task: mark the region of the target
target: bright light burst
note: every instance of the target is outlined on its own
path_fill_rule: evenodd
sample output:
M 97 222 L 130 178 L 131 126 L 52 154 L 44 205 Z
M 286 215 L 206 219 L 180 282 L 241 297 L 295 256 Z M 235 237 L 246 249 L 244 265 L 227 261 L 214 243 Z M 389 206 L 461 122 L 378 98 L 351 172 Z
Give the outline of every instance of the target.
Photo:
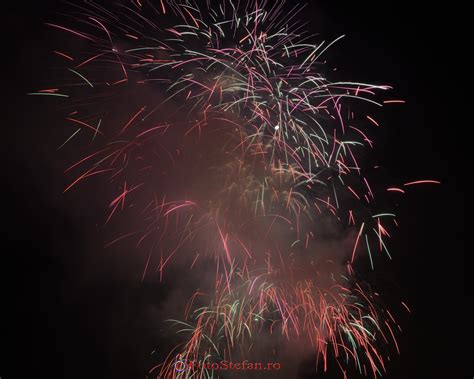
M 203 361 L 250 355 L 256 336 L 279 335 L 279 343 L 302 341 L 326 370 L 329 357 L 335 358 L 345 377 L 347 365 L 353 365 L 362 373 L 376 377 L 385 372 L 385 344 L 398 351 L 395 331 L 400 328 L 388 310 L 383 309 L 378 295 L 356 280 L 352 264 L 363 253 L 373 269 L 380 253 L 390 257 L 386 242 L 397 225 L 394 213 L 377 210 L 376 193 L 405 192 L 399 188 L 372 188 L 357 157 L 373 146 L 369 131 L 380 126 L 374 115 L 382 105 L 404 103 L 395 99 L 378 100 L 390 86 L 327 79 L 332 72 L 324 60 L 326 51 L 342 37 L 328 42 L 308 33 L 305 24 L 299 21 L 304 5 L 290 6 L 283 1 L 247 0 L 196 1 L 192 0 L 120 1 L 106 8 L 92 1 L 71 5 L 68 22 L 48 25 L 66 34 L 64 49 L 53 51 L 66 66 L 62 84 L 30 94 L 56 97 L 67 106 L 66 124 L 74 128 L 60 148 L 77 141 L 86 153 L 65 171 L 73 177 L 64 192 L 93 177 L 103 177 L 112 195 L 105 223 L 110 224 L 119 213 L 132 220 L 129 231 L 112 242 L 134 237 L 138 246 L 151 245 L 141 280 L 157 272 L 162 279 L 166 266 L 175 264 L 186 270 L 206 270 L 212 286 L 205 291 L 197 290 L 183 306 L 183 321 L 173 321 L 184 340 L 149 374 L 163 378 L 214 377 L 212 371 L 175 371 L 176 358 Z M 343 241 L 331 248 L 320 241 Z M 413 181 L 406 186 L 434 181 Z

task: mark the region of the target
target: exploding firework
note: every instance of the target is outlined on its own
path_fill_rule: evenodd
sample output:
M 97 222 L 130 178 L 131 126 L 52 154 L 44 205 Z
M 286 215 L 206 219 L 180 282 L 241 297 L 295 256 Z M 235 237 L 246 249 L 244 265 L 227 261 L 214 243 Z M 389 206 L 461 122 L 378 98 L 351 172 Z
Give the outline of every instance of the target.
M 73 40 L 54 52 L 66 65 L 63 83 L 30 94 L 57 97 L 64 105 L 66 123 L 76 128 L 60 147 L 64 148 L 76 141 L 85 153 L 65 171 L 71 179 L 65 193 L 90 178 L 102 178 L 111 195 L 105 223 L 110 225 L 121 213 L 129 220 L 130 230 L 110 243 L 132 237 L 138 247 L 151 246 L 141 280 L 157 272 L 161 279 L 167 266 L 175 264 L 185 270 L 202 270 L 207 276 L 183 304 L 183 319 L 173 321 L 183 339 L 149 374 L 161 378 L 214 377 L 212 370 L 175 370 L 175 360 L 206 361 L 247 357 L 259 349 L 257 337 L 271 341 L 273 355 L 280 346 L 298 341 L 326 371 L 328 356 L 336 360 L 345 377 L 347 365 L 353 365 L 362 373 L 376 377 L 384 372 L 386 344 L 398 351 L 396 336 L 398 325 L 377 294 L 355 278 L 353 264 L 360 254 L 366 254 L 373 270 L 378 252 L 390 257 L 386 242 L 397 222 L 394 214 L 377 209 L 376 195 L 379 190 L 371 187 L 358 158 L 372 144 L 370 129 L 380 126 L 373 115 L 355 111 L 404 101 L 378 98 L 391 87 L 350 81 L 329 81 L 325 53 L 339 38 L 328 43 L 308 33 L 298 17 L 305 6 L 290 7 L 284 1 L 226 0 L 199 2 L 193 0 L 121 1 L 106 8 L 94 2 L 72 4 L 67 22 L 47 24 Z M 404 192 L 399 188 L 388 188 L 392 192 Z M 334 240 L 344 241 L 331 247 Z

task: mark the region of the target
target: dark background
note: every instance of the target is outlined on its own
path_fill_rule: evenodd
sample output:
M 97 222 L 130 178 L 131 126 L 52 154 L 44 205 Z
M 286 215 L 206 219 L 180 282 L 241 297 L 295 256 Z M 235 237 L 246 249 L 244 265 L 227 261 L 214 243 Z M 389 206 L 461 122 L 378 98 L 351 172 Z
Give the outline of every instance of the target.
M 1 343 L 4 352 L 0 357 L 0 378 L 144 378 L 143 369 L 153 361 L 150 352 L 160 348 L 159 333 L 146 322 L 143 309 L 159 303 L 160 293 L 153 284 L 142 285 L 129 268 L 142 265 L 134 260 L 130 251 L 102 250 L 105 240 L 103 230 L 93 222 L 95 213 L 102 215 L 99 200 L 81 195 L 62 195 L 65 181 L 61 174 L 70 157 L 56 149 L 60 140 L 56 133 L 62 126 L 52 117 L 45 117 L 44 100 L 27 98 L 26 93 L 42 87 L 53 46 L 50 33 L 43 24 L 63 9 L 58 1 L 50 0 L 32 3 L 8 4 L 2 22 L 7 27 L 3 33 L 2 60 L 7 65 L 2 71 L 4 116 L 2 120 L 2 144 L 4 175 L 2 204 L 4 243 L 1 255 L 1 305 L 3 317 Z M 400 201 L 397 211 L 401 228 L 392 242 L 393 262 L 381 267 L 372 280 L 392 283 L 386 301 L 396 303 L 400 297 L 412 306 L 413 314 L 400 320 L 405 331 L 398 341 L 403 354 L 388 365 L 388 378 L 449 378 L 472 377 L 472 297 L 465 280 L 471 266 L 466 259 L 466 197 L 472 170 L 466 154 L 472 127 L 468 100 L 462 89 L 467 87 L 470 46 L 467 42 L 466 11 L 451 4 L 439 8 L 431 2 L 402 1 L 395 2 L 355 2 L 313 1 L 305 14 L 312 28 L 330 38 L 345 33 L 347 37 L 333 48 L 329 57 L 336 62 L 342 78 L 394 85 L 393 97 L 408 101 L 404 106 L 386 107 L 382 121 L 386 130 L 379 136 L 374 157 L 396 184 L 423 178 L 440 180 L 443 185 L 414 188 Z

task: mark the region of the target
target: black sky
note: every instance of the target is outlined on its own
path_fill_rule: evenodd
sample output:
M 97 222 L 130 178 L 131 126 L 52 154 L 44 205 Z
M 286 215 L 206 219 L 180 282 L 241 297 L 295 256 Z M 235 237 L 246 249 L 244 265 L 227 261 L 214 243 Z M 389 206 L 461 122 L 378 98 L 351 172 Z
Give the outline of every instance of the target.
M 392 244 L 393 262 L 382 267 L 372 279 L 383 285 L 389 282 L 388 302 L 403 298 L 412 306 L 413 314 L 401 321 L 405 331 L 400 340 L 402 355 L 389 365 L 388 378 L 449 378 L 472 377 L 472 296 L 466 285 L 471 267 L 467 261 L 466 211 L 471 169 L 467 156 L 472 117 L 462 83 L 467 83 L 470 45 L 466 41 L 466 10 L 447 4 L 441 8 L 433 2 L 402 1 L 396 2 L 367 1 L 359 2 L 313 1 L 305 14 L 311 28 L 331 38 L 345 33 L 346 39 L 332 49 L 331 58 L 345 78 L 394 85 L 393 97 L 407 100 L 405 106 L 386 108 L 383 118 L 384 128 L 373 157 L 393 180 L 394 184 L 424 178 L 441 180 L 442 185 L 421 187 L 409 192 L 400 202 L 397 211 L 401 227 Z M 47 81 L 44 72 L 48 65 L 52 45 L 44 23 L 63 9 L 58 1 L 49 0 L 33 3 L 7 4 L 4 17 L 2 82 L 7 85 L 2 91 L 4 113 L 3 126 L 4 207 L 3 229 L 7 238 L 2 249 L 2 345 L 4 352 L 0 357 L 0 378 L 142 378 L 151 351 L 160 345 L 159 334 L 143 320 L 143 309 L 159 301 L 160 291 L 152 285 L 142 286 L 128 270 L 133 261 L 124 251 L 118 257 L 100 249 L 106 238 L 93 221 L 95 212 L 100 213 L 98 201 L 91 199 L 88 211 L 77 205 L 78 198 L 61 195 L 65 183 L 61 172 L 69 158 L 58 151 L 54 132 L 60 128 L 52 117 L 44 119 L 44 102 L 24 96 Z

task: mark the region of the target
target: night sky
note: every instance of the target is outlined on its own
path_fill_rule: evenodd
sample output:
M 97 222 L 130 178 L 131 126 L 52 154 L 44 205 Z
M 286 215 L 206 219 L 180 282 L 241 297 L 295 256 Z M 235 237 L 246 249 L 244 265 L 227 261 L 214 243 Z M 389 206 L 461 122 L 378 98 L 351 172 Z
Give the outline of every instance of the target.
M 2 91 L 3 117 L 4 195 L 3 229 L 7 239 L 2 250 L 2 324 L 0 378 L 144 378 L 146 371 L 153 363 L 152 350 L 164 348 L 159 325 L 151 326 L 146 320 L 150 308 L 159 304 L 167 289 L 152 281 L 142 286 L 137 273 L 144 262 L 134 259 L 134 251 L 127 245 L 113 249 L 103 249 L 110 235 L 99 223 L 103 214 L 102 199 L 91 197 L 88 184 L 71 194 L 62 195 L 66 181 L 62 173 L 74 153 L 56 150 L 62 139 L 58 133 L 63 126 L 56 116 L 49 113 L 47 100 L 27 97 L 27 93 L 42 87 L 50 78 L 44 72 L 51 67 L 52 33 L 43 23 L 57 18 L 63 7 L 58 1 L 46 0 L 30 5 L 8 3 L 4 9 L 3 59 L 2 81 L 8 85 Z M 466 213 L 471 167 L 467 159 L 471 120 L 468 98 L 463 93 L 462 83 L 467 82 L 470 44 L 465 42 L 467 25 L 461 9 L 433 8 L 433 2 L 358 2 L 312 1 L 305 15 L 312 29 L 330 39 L 345 33 L 346 39 L 332 48 L 327 57 L 336 65 L 342 77 L 364 82 L 389 84 L 394 87 L 392 97 L 407 100 L 405 106 L 385 107 L 382 120 L 384 128 L 377 137 L 376 147 L 369 159 L 379 164 L 394 185 L 424 178 L 441 180 L 442 186 L 418 186 L 401 198 L 396 211 L 401 228 L 391 241 L 392 262 L 382 262 L 375 273 L 365 272 L 366 278 L 381 290 L 388 305 L 397 303 L 401 297 L 411 306 L 412 314 L 399 316 L 404 331 L 399 340 L 402 355 L 389 363 L 386 378 L 451 378 L 472 377 L 472 295 L 465 283 L 466 273 L 472 266 L 466 261 Z M 337 371 L 320 378 L 341 377 Z

